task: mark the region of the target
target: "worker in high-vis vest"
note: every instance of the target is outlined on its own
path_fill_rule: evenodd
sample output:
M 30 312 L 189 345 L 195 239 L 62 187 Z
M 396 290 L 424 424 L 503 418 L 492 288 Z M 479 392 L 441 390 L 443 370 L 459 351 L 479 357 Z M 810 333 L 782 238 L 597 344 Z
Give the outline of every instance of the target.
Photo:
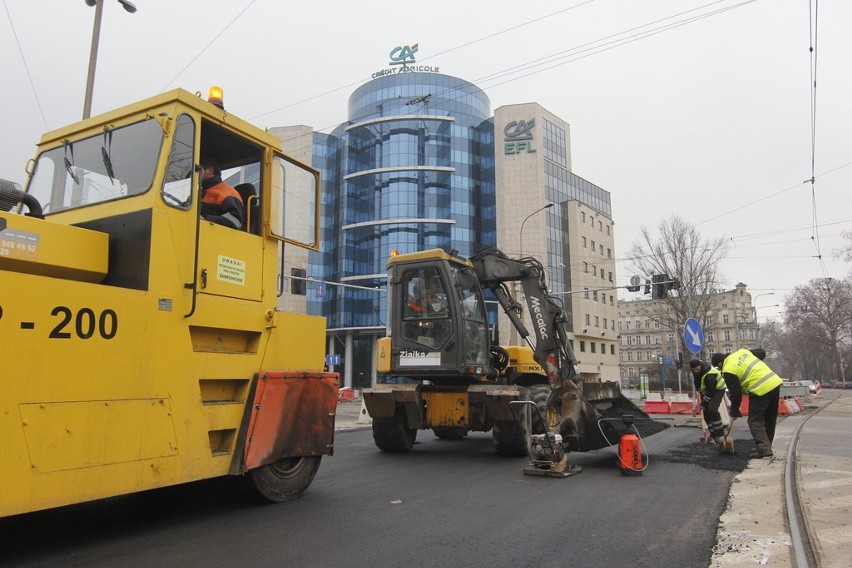
M 730 394 L 731 417 L 741 417 L 740 406 L 743 394 L 749 394 L 749 408 L 748 425 L 757 448 L 748 455 L 753 458 L 772 457 L 772 446 L 778 414 L 780 391 L 783 380 L 762 360 L 766 354 L 762 349 L 741 349 L 729 354 L 714 354 L 711 359 L 712 364 L 720 368 Z
M 694 359 L 689 362 L 689 367 L 693 377 L 696 391 L 701 400 L 700 404 L 704 420 L 707 425 L 711 439 L 719 446 L 719 451 L 723 450 L 724 427 L 719 408 L 725 394 L 726 384 L 719 369 L 698 359 Z

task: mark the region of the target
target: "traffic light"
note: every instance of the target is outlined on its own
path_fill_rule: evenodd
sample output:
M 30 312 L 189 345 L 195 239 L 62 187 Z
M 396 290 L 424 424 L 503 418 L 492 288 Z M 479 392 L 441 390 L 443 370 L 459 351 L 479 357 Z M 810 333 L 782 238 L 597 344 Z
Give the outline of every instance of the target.
M 652 276 L 652 299 L 663 299 L 667 297 L 668 285 L 669 278 L 667 274 L 656 274 Z
M 678 356 L 676 362 L 676 368 L 679 369 L 683 368 L 684 362 L 683 358 L 683 354 L 682 352 L 678 352 Z

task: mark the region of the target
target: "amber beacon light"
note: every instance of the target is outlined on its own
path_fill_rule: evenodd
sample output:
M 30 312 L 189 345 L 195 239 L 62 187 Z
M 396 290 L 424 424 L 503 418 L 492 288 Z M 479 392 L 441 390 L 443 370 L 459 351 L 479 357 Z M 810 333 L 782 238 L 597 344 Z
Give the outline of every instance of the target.
M 213 86 L 209 88 L 208 98 L 208 102 L 209 102 L 222 109 L 224 109 L 223 98 L 224 97 L 222 88 L 217 86 Z

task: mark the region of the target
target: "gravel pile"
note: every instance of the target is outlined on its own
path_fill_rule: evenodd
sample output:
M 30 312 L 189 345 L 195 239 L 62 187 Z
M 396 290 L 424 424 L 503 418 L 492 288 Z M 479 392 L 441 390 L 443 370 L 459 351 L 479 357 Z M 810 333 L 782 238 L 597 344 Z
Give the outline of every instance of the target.
M 656 456 L 658 460 L 677 463 L 690 463 L 706 469 L 723 471 L 740 472 L 745 469 L 749 461 L 748 453 L 756 448 L 753 439 L 738 439 L 734 438 L 736 455 L 720 453 L 717 446 L 711 442 L 703 444 L 698 441 L 687 445 L 674 448 L 662 455 Z

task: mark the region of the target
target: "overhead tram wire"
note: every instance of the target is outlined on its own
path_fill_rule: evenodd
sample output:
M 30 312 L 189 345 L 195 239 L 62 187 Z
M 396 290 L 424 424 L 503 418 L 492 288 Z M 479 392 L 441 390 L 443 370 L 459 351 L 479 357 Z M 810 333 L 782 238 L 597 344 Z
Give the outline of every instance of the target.
M 426 61 L 480 42 L 518 29 L 536 22 L 541 21 L 597 0 L 586 0 L 586 1 L 528 21 L 476 39 L 435 54 L 422 59 L 419 61 Z M 364 83 L 364 78 L 304 99 L 286 105 L 260 114 L 249 118 L 250 121 L 307 102 L 320 98 L 326 95 Z
M 807 180 L 757 199 L 734 208 L 697 223 L 696 222 L 696 227 L 713 221 L 748 207 L 800 187 L 804 184 L 808 183 L 812 180 Z M 814 176 L 815 180 L 819 178 L 839 170 L 847 167 L 852 166 L 852 162 L 848 162 L 846 163 L 821 173 Z
M 816 137 L 817 97 L 816 89 L 817 85 L 818 35 L 818 0 L 811 0 L 809 4 L 809 30 L 810 44 L 809 48 L 810 64 L 810 94 L 811 144 L 811 176 L 810 180 L 812 205 L 812 223 L 813 229 L 812 238 L 816 251 L 816 255 L 825 278 L 828 275 L 821 251 L 818 226 L 817 203 L 815 187 Z
M 217 34 L 213 37 L 207 45 L 202 48 L 200 52 L 185 65 L 163 88 L 160 92 L 163 92 L 181 75 L 208 49 L 216 42 L 219 37 L 221 37 L 248 9 L 258 0 L 250 0 L 248 4 Z
M 501 71 L 472 80 L 470 89 L 492 88 L 524 78 L 613 49 L 719 14 L 758 1 L 756 0 L 745 0 L 738 4 L 695 16 L 676 22 L 671 23 L 617 40 L 607 41 L 627 33 L 677 17 L 725 1 L 717 1 L 658 20 L 651 22 L 596 40 L 519 65 L 507 68 Z M 480 86 L 480 84 L 545 65 L 557 61 L 561 61 L 550 66 L 517 76 L 498 83 Z M 460 88 L 461 94 L 451 100 L 459 100 L 463 97 L 473 93 L 472 89 L 469 93 Z M 440 97 L 446 93 L 451 93 L 455 89 L 448 89 L 444 92 L 432 93 L 436 97 Z M 335 128 L 336 124 L 321 128 L 320 132 L 328 128 Z M 578 55 L 566 61 L 559 60 Z M 404 118 L 407 114 L 400 114 L 399 118 Z
M 46 130 L 50 130 L 39 98 L 21 45 L 7 5 L 6 0 L 3 0 L 4 7 L 10 24 L 11 29 L 27 75 L 30 86 L 33 92 L 34 97 Z
M 593 0 L 588 0 L 572 6 L 497 32 L 488 35 L 422 59 L 421 61 L 425 61 L 479 42 L 520 28 L 525 26 L 557 15 L 567 11 L 595 1 Z M 701 15 L 682 22 L 670 25 L 656 31 L 651 30 L 637 39 L 612 46 L 610 49 L 653 35 L 702 19 L 757 1 L 758 0 L 745 0 L 739 4 Z M 311 101 L 326 95 L 361 84 L 366 80 L 359 80 L 347 84 L 324 92 L 254 116 L 248 118 L 252 120 Z M 592 42 L 565 51 L 570 52 L 575 52 L 582 47 L 589 45 L 651 25 L 710 6 L 727 1 L 725 0 L 717 0 L 708 4 L 655 21 L 644 24 Z M 474 83 L 483 80 L 488 80 L 492 77 L 501 77 L 511 73 L 513 69 L 519 69 L 529 68 L 530 64 L 539 62 L 543 59 L 547 59 L 564 52 L 560 52 L 518 66 L 510 67 L 505 70 L 473 81 Z M 338 123 L 317 129 L 318 133 L 338 126 Z M 498 84 L 502 84 L 537 73 L 533 72 Z M 601 49 L 583 57 L 597 54 L 608 49 Z M 560 64 L 570 63 L 582 58 L 577 58 Z M 435 93 L 434 96 L 440 96 L 444 93 Z M 541 72 L 553 68 L 550 67 L 537 72 Z M 407 116 L 405 115 L 398 115 L 401 117 Z M 471 93 L 464 93 L 463 96 Z
M 566 64 L 647 38 L 686 25 L 732 10 L 757 1 L 758 0 L 745 0 L 735 5 L 696 15 L 631 35 L 625 35 L 647 27 L 658 24 L 725 1 L 718 0 L 710 3 L 629 29 L 559 52 L 476 79 L 475 83 L 483 83 L 493 79 L 498 79 L 505 76 L 555 62 L 560 62 L 548 67 L 489 86 L 494 87 Z M 580 54 L 584 55 L 565 61 L 560 60 Z
M 755 2 L 758 0 L 744 0 L 736 4 L 674 22 L 617 40 L 609 41 L 596 47 L 588 47 L 633 31 L 693 12 L 698 9 L 705 8 L 726 1 L 717 0 L 708 4 L 639 26 L 563 51 L 494 73 L 471 81 L 471 89 L 492 88 L 524 78 L 613 49 L 717 15 Z M 520 75 L 495 84 L 480 87 L 478 83 L 500 78 L 550 63 L 559 62 L 544 68 Z M 446 91 L 431 93 L 433 98 L 440 97 L 445 94 L 453 92 L 457 89 L 446 89 Z M 461 93 L 451 100 L 458 100 L 472 93 L 460 89 Z M 321 132 L 337 127 L 340 123 L 336 123 L 315 130 Z M 394 115 L 401 119 L 413 113 Z M 270 111 L 256 116 L 264 116 L 277 111 Z M 318 95 L 302 101 L 312 100 L 323 95 Z M 558 60 L 578 55 L 566 61 Z M 282 108 L 288 108 L 299 103 L 294 103 Z M 334 92 L 344 87 L 327 92 Z M 560 13 L 557 12 L 546 17 Z

